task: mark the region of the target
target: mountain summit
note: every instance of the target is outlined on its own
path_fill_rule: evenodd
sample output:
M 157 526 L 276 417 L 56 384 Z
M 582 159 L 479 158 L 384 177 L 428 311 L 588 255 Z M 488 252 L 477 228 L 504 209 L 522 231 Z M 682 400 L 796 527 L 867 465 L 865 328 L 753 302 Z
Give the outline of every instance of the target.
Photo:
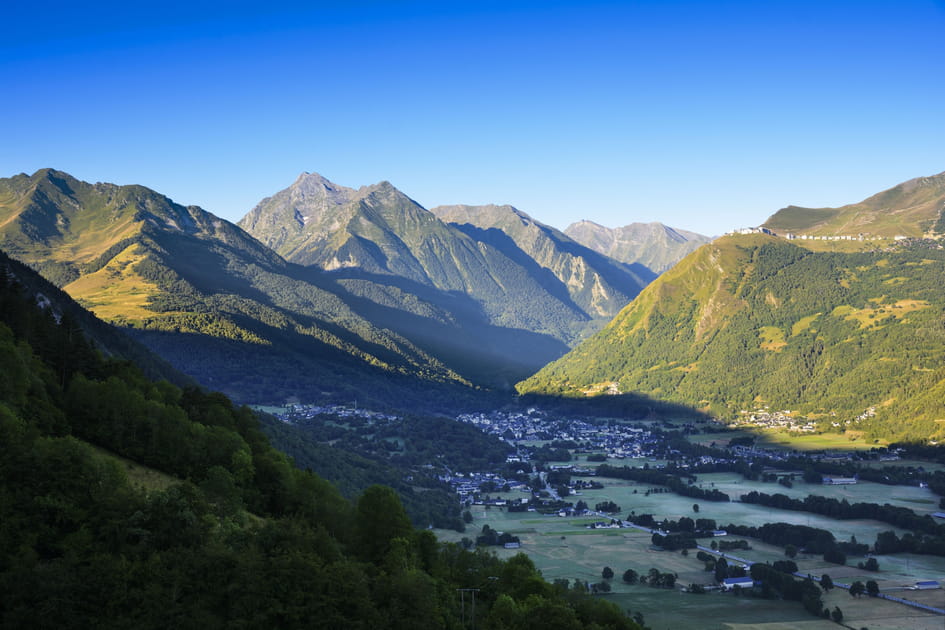
M 436 382 L 463 383 L 467 381 L 409 341 L 371 319 L 376 313 L 363 314 L 347 293 L 328 279 L 296 267 L 231 223 L 194 206 L 185 207 L 146 187 L 83 182 L 57 170 L 45 169 L 30 176 L 23 174 L 0 181 L 0 246 L 16 258 L 32 266 L 97 315 L 126 329 L 178 368 L 205 384 L 230 393 L 242 401 L 280 401 L 291 395 L 351 397 L 355 382 L 381 393 L 392 379 L 408 375 Z
M 466 206 L 461 225 L 454 221 L 461 207 L 437 210 L 445 216 L 427 210 L 386 181 L 356 190 L 333 184 L 320 176 L 307 174 L 298 178 L 290 187 L 262 201 L 238 224 L 291 262 L 328 271 L 350 290 L 370 299 L 356 279 L 405 287 L 421 287 L 428 298 L 438 291 L 443 299 L 433 303 L 452 310 L 460 323 L 478 318 L 490 326 L 541 334 L 568 346 L 586 335 L 593 322 L 610 318 L 645 285 L 648 280 L 635 275 L 633 271 L 578 245 L 560 233 L 554 233 L 520 213 L 498 225 L 497 213 L 486 223 L 477 224 L 469 216 L 486 214 Z M 525 233 L 511 230 L 515 221 L 531 226 L 533 235 L 528 243 L 520 237 Z M 544 254 L 532 245 L 540 232 L 547 250 L 558 248 L 558 255 Z M 465 313 L 455 312 L 455 302 L 461 296 L 466 304 Z M 539 359 L 533 350 L 523 349 L 527 355 Z M 560 245 L 575 251 L 567 253 Z
M 675 229 L 658 222 L 644 223 L 634 223 L 621 227 L 611 229 L 588 220 L 583 220 L 567 226 L 564 233 L 576 241 L 600 253 L 627 264 L 635 264 L 644 266 L 656 274 L 664 273 L 685 256 L 712 239 L 687 230 Z

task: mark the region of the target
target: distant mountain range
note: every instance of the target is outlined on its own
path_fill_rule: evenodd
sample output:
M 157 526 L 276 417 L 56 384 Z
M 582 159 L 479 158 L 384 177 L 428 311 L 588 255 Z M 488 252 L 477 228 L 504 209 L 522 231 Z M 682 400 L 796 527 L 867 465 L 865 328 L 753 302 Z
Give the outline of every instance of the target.
M 832 241 L 817 241 L 819 252 L 802 245 L 806 242 L 763 235 L 731 235 L 704 246 L 657 279 L 600 332 L 517 386 L 520 392 L 584 397 L 628 391 L 705 408 L 724 418 L 748 417 L 740 413 L 788 410 L 827 429 L 861 429 L 875 436 L 914 438 L 945 437 L 945 327 L 945 292 L 940 281 L 945 275 L 945 240 L 925 239 L 876 241 L 868 251 L 844 252 L 842 240 L 830 251 Z M 783 209 L 765 223 L 768 228 L 788 229 L 793 233 L 841 233 L 844 229 L 876 235 L 942 233 L 945 181 L 942 175 L 910 181 L 858 204 L 816 213 Z
M 393 405 L 412 392 L 421 399 L 462 397 L 479 387 L 506 389 L 600 328 L 656 275 L 641 265 L 625 265 L 591 250 L 510 207 L 438 209 L 445 221 L 385 182 L 356 190 L 333 184 L 317 174 L 302 174 L 292 186 L 262 201 L 236 226 L 195 206 L 183 207 L 147 187 L 84 183 L 63 172 L 45 169 L 0 180 L 0 247 L 37 270 L 99 316 L 120 325 L 187 374 L 242 401 L 282 401 L 289 397 L 350 399 L 367 395 Z
M 600 253 L 627 264 L 644 266 L 655 274 L 661 274 L 669 269 L 684 257 L 704 244 L 711 241 L 711 237 L 684 230 L 671 228 L 658 222 L 646 223 L 632 223 L 622 227 L 611 229 L 590 221 L 584 220 L 570 225 L 563 231 L 570 238 Z

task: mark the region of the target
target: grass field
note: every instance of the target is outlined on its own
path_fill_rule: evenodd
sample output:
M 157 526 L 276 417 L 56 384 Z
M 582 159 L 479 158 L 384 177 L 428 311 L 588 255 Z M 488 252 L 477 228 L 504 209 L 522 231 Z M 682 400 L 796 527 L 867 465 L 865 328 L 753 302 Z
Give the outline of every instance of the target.
M 630 529 L 585 529 L 590 519 L 543 516 L 533 512 L 511 514 L 496 507 L 473 506 L 474 521 L 465 533 L 438 531 L 440 538 L 457 541 L 464 536 L 474 537 L 484 524 L 521 537 L 522 550 L 496 549 L 498 555 L 505 558 L 521 551 L 527 553 L 549 581 L 559 578 L 600 582 L 602 567 L 610 566 L 616 575 L 608 598 L 625 610 L 642 613 L 651 629 L 712 629 L 816 630 L 839 627 L 834 623 L 811 617 L 798 603 L 763 600 L 718 593 L 698 595 L 623 583 L 619 578 L 628 567 L 644 575 L 651 568 L 678 574 L 678 585 L 712 582 L 693 552 L 686 558 L 679 553 L 653 550 L 649 533 Z M 648 486 L 622 480 L 602 479 L 606 488 L 568 497 L 572 501 L 582 499 L 592 507 L 598 502 L 609 499 L 621 506 L 621 517 L 632 511 L 653 514 L 656 518 L 711 517 L 721 525 L 731 522 L 753 525 L 781 521 L 829 529 L 841 541 L 854 536 L 861 542 L 872 543 L 879 531 L 897 528 L 872 521 L 841 521 L 807 513 L 777 510 L 749 504 L 700 502 L 670 493 L 645 495 Z M 814 486 L 798 482 L 793 490 L 771 483 L 747 482 L 737 474 L 699 475 L 700 483 L 714 486 L 734 497 L 753 489 L 804 497 L 809 492 L 842 498 L 906 505 L 919 512 L 932 509 L 929 491 L 924 489 L 863 483 L 852 486 Z M 800 570 L 817 576 L 828 572 L 835 581 L 876 580 L 882 590 L 897 591 L 919 580 L 936 579 L 945 583 L 945 558 L 911 555 L 879 556 L 880 572 L 871 574 L 854 567 L 861 558 L 850 558 L 848 567 L 825 563 L 821 557 L 801 555 L 796 558 Z M 837 588 L 824 599 L 829 608 L 840 607 L 850 628 L 908 628 L 912 630 L 941 630 L 945 619 L 891 602 L 852 597 Z M 753 549 L 733 553 L 757 563 L 784 559 L 783 549 L 748 539 Z M 945 590 L 929 591 L 901 591 L 892 594 L 945 608 Z M 508 493 L 506 498 L 520 498 L 523 493 Z M 699 514 L 693 512 L 693 503 L 699 503 Z

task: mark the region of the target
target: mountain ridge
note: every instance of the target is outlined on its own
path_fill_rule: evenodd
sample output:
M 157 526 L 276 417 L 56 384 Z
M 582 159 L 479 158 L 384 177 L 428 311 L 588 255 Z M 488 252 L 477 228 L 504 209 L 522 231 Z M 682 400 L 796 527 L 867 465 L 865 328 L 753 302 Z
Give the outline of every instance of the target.
M 703 244 L 709 242 L 711 238 L 694 232 L 670 227 L 658 222 L 642 223 L 632 223 L 625 226 L 611 229 L 587 219 L 570 224 L 563 233 L 585 246 L 626 264 L 637 264 L 645 266 L 657 275 L 666 271 L 688 254 Z
M 889 238 L 897 236 L 919 237 L 933 233 L 945 234 L 945 171 L 936 175 L 914 178 L 873 195 L 860 202 L 835 208 L 809 208 L 790 206 L 781 209 L 767 219 L 762 226 L 781 234 L 790 232 L 802 235 L 821 236 L 831 236 L 836 235 L 884 237 Z

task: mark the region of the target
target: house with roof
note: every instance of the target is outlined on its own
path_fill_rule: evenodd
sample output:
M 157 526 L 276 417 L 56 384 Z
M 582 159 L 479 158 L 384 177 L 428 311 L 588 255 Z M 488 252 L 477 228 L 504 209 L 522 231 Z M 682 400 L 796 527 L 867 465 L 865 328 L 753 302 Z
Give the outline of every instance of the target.
M 740 588 L 752 588 L 754 585 L 754 580 L 750 577 L 747 576 L 743 577 L 739 577 L 725 578 L 720 582 L 720 586 L 723 591 L 727 591 L 731 590 L 737 586 Z

